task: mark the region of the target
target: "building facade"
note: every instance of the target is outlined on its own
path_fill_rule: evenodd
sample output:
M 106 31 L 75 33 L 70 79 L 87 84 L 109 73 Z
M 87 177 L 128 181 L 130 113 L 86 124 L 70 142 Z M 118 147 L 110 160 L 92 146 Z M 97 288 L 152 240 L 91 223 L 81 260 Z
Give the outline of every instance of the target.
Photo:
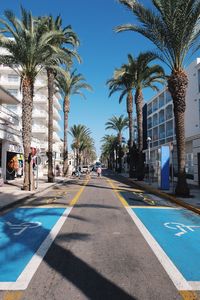
M 0 175 L 1 181 L 0 179 L 1 184 L 6 180 L 13 179 L 17 176 L 23 175 L 23 156 L 22 137 L 21 128 L 20 117 L 11 110 L 9 110 L 6 106 L 12 105 L 15 106 L 19 105 L 19 101 L 15 97 L 10 94 L 4 89 L 0 86 Z
M 41 164 L 40 169 L 40 173 L 42 172 L 42 168 L 47 162 L 48 140 L 48 100 L 47 77 L 46 72 L 42 72 L 36 79 L 35 84 L 33 105 L 32 122 L 32 141 L 36 140 L 39 142 L 33 147 L 37 147 L 37 155 L 39 155 Z M 21 118 L 22 112 L 21 105 L 22 95 L 20 89 L 20 78 L 15 71 L 8 67 L 0 65 L 0 85 L 6 90 L 13 96 L 19 100 L 17 103 L 5 103 L 4 106 L 5 108 Z M 53 143 L 53 150 L 56 158 L 60 156 L 60 138 L 58 134 L 61 129 L 59 122 L 61 118 L 60 114 L 61 106 L 59 102 L 60 98 L 60 94 L 56 93 L 54 96 L 53 121 Z
M 171 157 L 170 162 L 175 174 L 177 173 L 177 156 L 176 151 L 175 128 L 172 99 L 167 87 L 165 87 L 147 103 L 147 137 L 149 141 L 149 149 L 145 151 L 146 153 L 146 161 L 148 161 L 147 157 L 150 150 L 150 163 L 154 168 L 156 177 L 159 177 L 160 149 L 161 145 L 170 145 Z M 186 97 L 185 128 L 186 146 L 186 171 L 189 182 L 200 185 L 200 58 L 198 58 L 190 64 L 186 70 L 188 77 L 188 85 Z

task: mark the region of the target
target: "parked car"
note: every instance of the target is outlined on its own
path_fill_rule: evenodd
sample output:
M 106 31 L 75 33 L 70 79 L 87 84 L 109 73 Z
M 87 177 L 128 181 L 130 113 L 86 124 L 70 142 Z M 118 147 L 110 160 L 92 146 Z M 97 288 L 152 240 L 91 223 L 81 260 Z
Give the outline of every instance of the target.
M 81 168 L 81 173 L 85 173 L 89 172 L 89 166 L 87 165 L 83 165 Z

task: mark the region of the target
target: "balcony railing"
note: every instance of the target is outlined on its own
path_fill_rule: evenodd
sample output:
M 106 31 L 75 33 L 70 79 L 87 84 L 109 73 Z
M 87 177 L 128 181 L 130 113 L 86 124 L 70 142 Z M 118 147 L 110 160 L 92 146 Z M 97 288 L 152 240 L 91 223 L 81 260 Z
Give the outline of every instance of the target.
M 4 106 L 0 105 L 0 119 L 2 120 L 6 123 L 8 123 L 16 126 L 20 126 L 20 121 L 19 117 L 15 113 L 8 109 Z

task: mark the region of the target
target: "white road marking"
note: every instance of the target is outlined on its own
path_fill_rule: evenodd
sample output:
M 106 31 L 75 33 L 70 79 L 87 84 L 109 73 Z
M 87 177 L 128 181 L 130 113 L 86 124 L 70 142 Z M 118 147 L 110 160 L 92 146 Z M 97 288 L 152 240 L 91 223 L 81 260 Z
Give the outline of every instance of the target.
M 150 233 L 145 226 L 133 211 L 130 207 L 125 207 L 128 212 L 136 225 L 153 251 L 162 265 L 174 284 L 177 289 L 179 290 L 200 290 L 200 283 L 198 282 L 190 282 L 186 281 L 186 280 L 163 250 L 158 243 Z M 195 285 L 195 289 L 194 288 Z
M 44 257 L 57 235 L 67 218 L 71 211 L 73 207 L 71 207 L 66 209 L 54 226 L 51 230 L 48 235 L 42 243 L 36 253 L 35 253 L 18 278 L 16 282 L 0 282 L 0 290 L 25 290 L 28 286 L 29 283 L 36 271 Z

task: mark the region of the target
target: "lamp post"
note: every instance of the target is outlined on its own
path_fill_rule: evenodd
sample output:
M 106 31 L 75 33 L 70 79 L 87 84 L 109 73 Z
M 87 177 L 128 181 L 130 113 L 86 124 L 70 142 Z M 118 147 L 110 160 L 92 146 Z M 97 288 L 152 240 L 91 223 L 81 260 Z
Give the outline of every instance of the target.
M 148 150 L 148 173 L 149 185 L 150 183 L 150 146 L 151 138 L 149 137 L 147 138 Z

